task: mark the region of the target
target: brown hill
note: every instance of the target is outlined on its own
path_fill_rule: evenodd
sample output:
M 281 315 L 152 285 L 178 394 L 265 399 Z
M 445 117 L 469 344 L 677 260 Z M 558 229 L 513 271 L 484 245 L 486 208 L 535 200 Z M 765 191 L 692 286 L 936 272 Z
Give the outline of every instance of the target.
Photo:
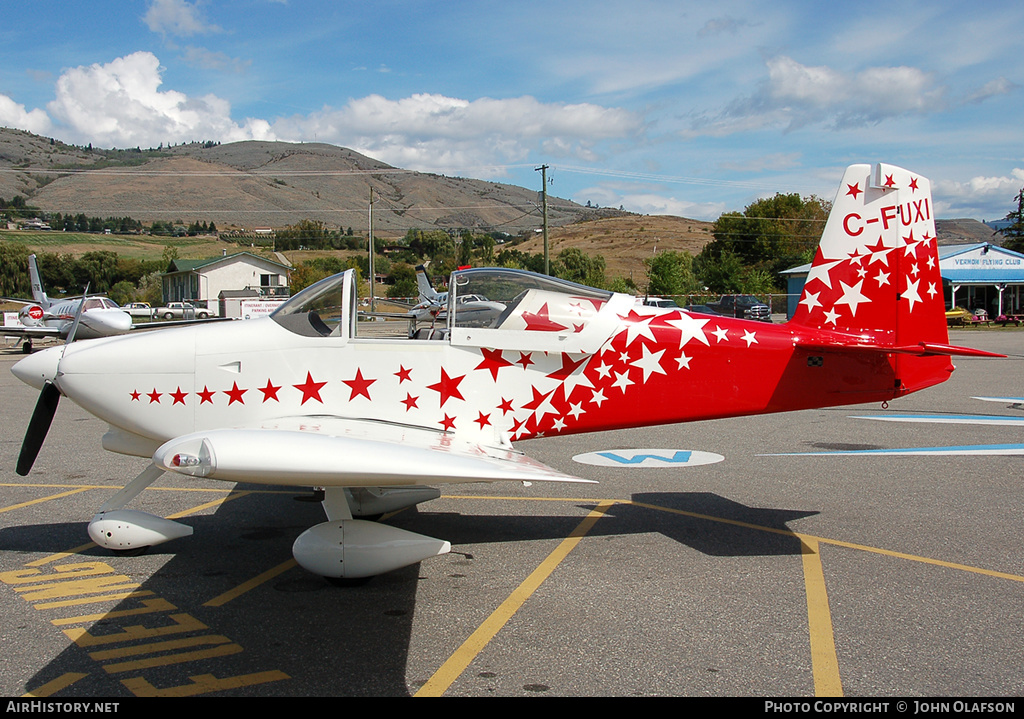
M 402 170 L 334 145 L 250 141 L 229 144 L 197 143 L 153 150 L 103 150 L 75 147 L 18 130 L 0 129 L 0 198 L 20 194 L 45 211 L 103 217 L 127 215 L 142 221 L 214 221 L 219 228 L 283 227 L 307 218 L 365 233 L 372 187 L 374 231 L 382 237 L 404 235 L 409 228 L 496 230 L 514 234 L 541 226 L 538 191 L 505 184 Z M 549 227 L 607 214 L 556 197 L 548 197 Z
M 698 254 L 705 245 L 713 239 L 711 233 L 713 223 L 673 216 L 628 215 L 580 222 L 549 230 L 549 257 L 555 258 L 559 252 L 570 247 L 577 247 L 589 255 L 601 255 L 606 261 L 606 276 L 630 278 L 641 288 L 646 285 L 646 273 L 642 261 L 661 251 L 686 251 L 693 255 Z M 517 246 L 518 250 L 530 253 L 543 252 L 543 238 L 538 234 L 533 238 Z

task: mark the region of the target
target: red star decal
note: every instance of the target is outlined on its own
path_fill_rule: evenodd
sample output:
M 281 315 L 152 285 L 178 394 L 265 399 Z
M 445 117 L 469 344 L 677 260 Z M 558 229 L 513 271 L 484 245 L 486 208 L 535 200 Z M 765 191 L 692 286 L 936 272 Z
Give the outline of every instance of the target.
M 274 386 L 268 378 L 266 387 L 258 388 L 264 394 L 263 401 L 264 403 L 272 399 L 279 402 L 277 393 L 281 386 Z
M 206 403 L 212 403 L 212 399 L 215 392 L 208 390 L 208 387 L 204 385 L 203 391 L 197 393 L 201 400 L 199 404 Z
M 501 410 L 503 416 L 513 411 L 512 401 L 504 398 L 502 398 L 501 404 L 496 408 Z
M 449 377 L 442 367 L 440 380 L 437 384 L 430 385 L 426 388 L 439 392 L 440 398 L 440 406 L 442 407 L 449 398 L 453 397 L 457 399 L 464 400 L 464 398 L 459 391 L 458 387 L 465 375 L 454 378 Z
M 535 331 L 558 331 L 566 329 L 566 327 L 550 320 L 548 306 L 545 302 L 537 313 L 523 312 L 522 317 L 526 323 L 526 330 Z
M 225 391 L 223 392 L 229 396 L 228 405 L 238 402 L 244 404 L 243 396 L 247 389 L 241 389 L 237 387 L 237 382 L 233 382 L 233 386 L 231 390 Z
M 411 381 L 411 369 L 407 369 L 400 365 L 400 370 L 393 374 L 399 378 L 399 382 L 400 384 L 405 381 Z
M 485 369 L 490 371 L 495 382 L 498 380 L 498 371 L 503 367 L 512 365 L 513 364 L 503 359 L 501 349 L 496 349 L 492 350 L 486 349 L 481 349 L 483 356 L 483 361 L 473 369 Z
M 895 186 L 895 183 L 893 175 L 886 175 L 886 180 L 884 184 L 887 187 L 891 188 Z
M 489 414 L 486 415 L 481 412 L 478 412 L 478 417 L 475 421 L 479 426 L 481 430 L 485 427 L 484 426 L 490 425 Z
M 852 185 L 848 185 L 848 191 L 846 194 L 849 196 L 853 196 L 856 201 L 859 195 L 863 192 L 859 187 L 859 182 Z
M 534 363 L 531 358 L 533 353 L 526 353 L 520 352 L 520 359 L 514 363 L 522 366 L 524 370 Z
M 154 388 L 152 392 L 147 394 L 151 403 L 159 403 L 161 395 L 161 393 L 158 393 Z
M 406 410 L 407 412 L 413 408 L 418 408 L 417 401 L 419 397 L 413 397 L 408 392 L 406 399 L 401 401 L 401 403 L 406 405 Z
M 178 385 L 176 392 L 170 393 L 170 395 L 173 399 L 173 404 L 179 404 L 185 405 L 185 398 L 188 393 L 182 392 Z
M 547 375 L 547 377 L 563 380 L 570 375 L 590 357 L 586 355 L 577 361 L 572 361 L 568 354 L 562 353 L 562 367 L 554 372 Z
M 361 376 L 361 369 L 357 368 L 357 372 L 355 378 L 351 380 L 343 380 L 343 383 L 349 386 L 351 390 L 349 401 L 353 400 L 358 396 L 365 396 L 369 401 L 370 397 L 368 387 L 376 381 L 375 379 L 366 379 Z
M 909 186 L 911 190 L 916 192 L 918 188 L 918 181 L 916 177 L 915 177 L 910 180 Z
M 541 393 L 536 387 L 532 387 L 533 399 L 528 403 L 523 405 L 523 409 L 529 409 L 534 410 L 538 408 L 545 399 L 556 390 L 552 390 L 546 393 Z
M 449 417 L 446 413 L 444 419 L 438 423 L 443 426 L 443 430 L 447 431 L 454 430 L 455 426 L 455 418 Z
M 136 390 L 134 390 L 130 393 L 131 395 L 132 401 L 139 401 L 140 397 L 140 393 Z
M 324 382 L 314 382 L 308 371 L 306 381 L 302 384 L 292 386 L 301 391 L 303 395 L 300 405 L 305 403 L 308 399 L 314 399 L 319 402 L 323 402 L 320 396 L 320 389 L 328 383 Z

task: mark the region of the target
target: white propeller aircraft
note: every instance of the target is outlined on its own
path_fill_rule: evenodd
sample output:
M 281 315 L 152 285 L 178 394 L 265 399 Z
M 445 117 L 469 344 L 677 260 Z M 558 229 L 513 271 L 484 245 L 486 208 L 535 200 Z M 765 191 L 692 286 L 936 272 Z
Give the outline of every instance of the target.
M 440 293 L 434 290 L 427 274 L 425 265 L 418 265 L 416 269 L 418 296 L 419 303 L 410 312 L 412 318 L 419 322 L 446 323 L 449 303 L 449 292 Z M 458 310 L 463 324 L 474 322 L 481 326 L 487 326 L 505 310 L 505 304 L 493 302 L 480 295 L 460 292 L 457 296 Z
M 425 339 L 384 339 L 359 336 L 355 276 L 350 270 L 299 292 L 268 318 L 88 341 L 36 353 L 14 365 L 14 374 L 42 391 L 19 458 L 18 473 L 29 472 L 62 395 L 110 425 L 101 442 L 107 450 L 150 458 L 148 468 L 102 506 L 88 526 L 94 542 L 116 551 L 136 550 L 193 533 L 190 526 L 124 507 L 164 472 L 232 482 L 311 487 L 321 491 L 327 520 L 300 534 L 292 549 L 302 567 L 331 579 L 370 577 L 450 551 L 450 543 L 361 518 L 435 499 L 434 483 L 512 481 L 585 481 L 538 463 L 512 447 L 516 439 L 888 400 L 943 382 L 953 370 L 951 355 L 1001 356 L 948 344 L 929 180 L 890 165 L 854 165 L 846 170 L 794 319 L 784 325 L 688 313 L 682 309 L 636 306 L 634 298 L 525 272 L 487 268 L 455 271 L 451 279 L 445 330 Z M 478 295 L 503 306 L 486 326 L 461 318 L 459 295 Z
M 23 352 L 31 352 L 33 339 L 45 337 L 57 337 L 67 340 L 80 306 L 83 310 L 75 335 L 76 339 L 86 339 L 113 336 L 128 333 L 133 327 L 132 317 L 109 298 L 98 296 L 87 296 L 56 301 L 51 301 L 43 290 L 35 254 L 29 256 L 29 271 L 34 303 L 29 303 L 18 313 L 21 326 L 0 326 L 0 335 L 23 338 Z

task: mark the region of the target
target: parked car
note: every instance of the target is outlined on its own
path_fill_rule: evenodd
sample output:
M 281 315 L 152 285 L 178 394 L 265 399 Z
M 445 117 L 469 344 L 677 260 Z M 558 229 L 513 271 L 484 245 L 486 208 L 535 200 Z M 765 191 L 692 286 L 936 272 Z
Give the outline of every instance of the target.
M 167 320 L 174 319 L 207 319 L 210 315 L 209 309 L 201 308 L 197 308 L 190 303 L 184 302 L 169 302 L 166 306 L 158 308 L 153 315 Z
M 770 307 L 752 295 L 723 295 L 718 302 L 708 303 L 707 306 L 717 314 L 766 322 L 771 322 L 771 312 Z
M 677 303 L 671 299 L 656 297 L 646 297 L 641 300 L 638 297 L 638 302 L 643 305 L 664 308 L 678 308 Z
M 690 304 L 692 305 L 687 305 L 683 308 L 688 312 L 709 315 L 717 315 L 719 314 L 706 305 L 700 304 Z
M 152 319 L 154 314 L 153 308 L 147 302 L 133 302 L 121 307 L 126 311 L 134 318 L 143 318 Z

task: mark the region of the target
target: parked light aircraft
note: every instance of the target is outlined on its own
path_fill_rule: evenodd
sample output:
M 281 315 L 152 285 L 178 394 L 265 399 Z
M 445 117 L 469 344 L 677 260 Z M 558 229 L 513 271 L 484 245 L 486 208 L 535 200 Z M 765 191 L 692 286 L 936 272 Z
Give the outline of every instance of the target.
M 28 473 L 62 394 L 110 425 L 102 441 L 107 450 L 151 458 L 146 469 L 100 508 L 88 527 L 94 542 L 115 551 L 136 549 L 192 533 L 187 525 L 124 507 L 166 470 L 189 477 L 321 489 L 327 520 L 300 534 L 292 549 L 302 567 L 329 578 L 361 578 L 383 573 L 451 550 L 448 542 L 362 519 L 438 497 L 431 484 L 514 480 L 586 482 L 532 460 L 512 446 L 517 439 L 888 400 L 943 382 L 952 373 L 951 355 L 1001 356 L 948 344 L 929 180 L 890 165 L 853 165 L 845 173 L 795 316 L 784 325 L 636 305 L 634 298 L 521 271 L 483 268 L 455 271 L 451 280 L 446 333 L 439 339 L 385 339 L 358 336 L 355 276 L 350 270 L 297 293 L 270 317 L 216 327 L 198 326 L 86 342 L 36 353 L 15 365 L 13 373 L 42 392 L 24 441 L 18 472 Z M 457 296 L 477 294 L 504 306 L 486 327 L 463 323 Z
M 426 273 L 426 265 L 418 265 L 416 269 L 418 296 L 419 303 L 411 311 L 412 318 L 419 322 L 446 323 L 449 303 L 449 292 L 438 293 L 433 287 Z M 471 293 L 461 292 L 456 295 L 457 311 L 461 316 L 460 322 L 464 325 L 473 324 L 480 326 L 487 326 L 505 310 L 505 304 L 489 301 L 486 297 Z
M 20 326 L 0 326 L 0 335 L 23 338 L 23 352 L 31 352 L 33 339 L 45 337 L 58 337 L 67 340 L 80 306 L 84 308 L 74 337 L 81 339 L 106 337 L 128 333 L 132 329 L 133 321 L 130 315 L 110 299 L 100 296 L 91 296 L 54 301 L 50 300 L 43 289 L 35 255 L 29 255 L 29 271 L 34 303 L 28 303 L 19 313 Z

